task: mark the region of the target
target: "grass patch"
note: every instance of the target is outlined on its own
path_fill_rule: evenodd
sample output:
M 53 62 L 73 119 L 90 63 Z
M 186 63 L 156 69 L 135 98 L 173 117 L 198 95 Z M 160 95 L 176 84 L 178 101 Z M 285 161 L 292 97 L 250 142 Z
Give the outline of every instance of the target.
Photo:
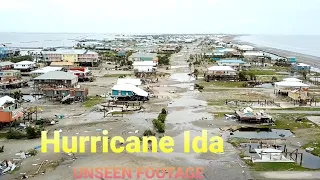
M 225 114 L 233 114 L 229 112 L 216 112 L 214 113 L 213 113 L 215 118 L 221 118 L 225 117 Z
M 131 76 L 134 74 L 106 74 L 102 77 L 122 77 Z
M 207 105 L 210 106 L 221 106 L 225 105 L 225 100 L 207 100 Z
M 276 72 L 271 70 L 250 70 L 245 72 L 249 73 L 247 74 L 251 73 L 249 74 L 253 74 L 257 76 L 260 75 L 276 75 Z
M 99 96 L 95 96 L 91 97 L 88 97 L 88 101 L 87 99 L 83 104 L 85 107 L 90 108 L 98 104 L 99 104 L 103 103 L 105 99 Z
M 301 166 L 295 163 L 291 163 L 275 162 L 271 162 L 257 163 L 253 163 L 249 160 L 245 160 L 246 163 L 252 170 L 257 171 L 312 171 L 312 169 L 308 169 Z
M 293 108 L 288 108 L 274 109 L 271 110 L 290 110 L 305 111 L 320 111 L 320 107 L 295 107 Z
M 305 119 L 305 115 L 301 115 L 284 114 L 280 114 L 282 115 L 277 115 L 272 118 L 275 120 L 275 126 L 267 126 L 269 127 L 275 129 L 285 129 L 290 130 L 293 132 L 298 129 L 305 129 L 314 127 L 314 123 L 313 123 L 306 118 Z M 265 127 L 267 127 L 266 126 L 262 126 Z
M 243 138 L 229 138 L 228 140 L 228 144 L 229 143 L 235 147 L 240 147 L 240 144 L 244 143 L 248 143 L 251 141 L 249 139 Z
M 118 111 L 110 113 L 113 115 L 126 114 L 133 114 L 133 112 L 132 111 L 128 111 L 120 112 L 122 111 Z
M 301 147 L 305 149 L 308 148 L 314 148 L 313 151 L 311 151 L 312 154 L 316 156 L 320 157 L 320 137 L 319 139 L 308 143 Z M 318 134 L 317 136 L 318 138 L 320 134 Z
M 3 132 L 1 133 L 0 134 L 0 139 L 5 138 L 7 137 L 7 133 Z
M 275 77 L 277 78 L 277 81 L 281 81 L 286 77 L 282 75 L 276 75 L 272 76 L 268 75 L 257 75 L 256 78 L 258 81 L 272 81 L 272 78 Z
M 197 84 L 204 86 L 204 91 L 206 88 L 207 87 L 211 85 L 221 87 L 234 88 L 238 88 L 236 87 L 240 88 L 243 87 L 244 82 L 227 81 L 226 81 L 213 81 L 209 82 L 201 82 Z

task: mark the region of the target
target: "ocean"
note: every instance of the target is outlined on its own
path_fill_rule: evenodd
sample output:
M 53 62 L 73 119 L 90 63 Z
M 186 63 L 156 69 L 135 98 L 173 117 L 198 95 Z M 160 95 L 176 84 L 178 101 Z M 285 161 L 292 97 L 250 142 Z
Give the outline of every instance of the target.
M 99 34 L 81 33 L 83 34 L 77 33 L 6 33 L 0 32 L 0 44 L 4 44 L 11 47 L 33 48 L 40 47 L 71 47 L 76 45 L 80 39 L 93 39 L 100 40 L 113 38 L 116 36 L 112 34 Z
M 313 56 L 320 57 L 320 50 L 319 45 L 320 39 L 320 35 L 250 35 L 248 36 L 241 36 L 236 38 L 236 40 L 238 40 L 251 43 L 256 45 L 260 47 L 268 47 L 285 50 L 299 53 Z

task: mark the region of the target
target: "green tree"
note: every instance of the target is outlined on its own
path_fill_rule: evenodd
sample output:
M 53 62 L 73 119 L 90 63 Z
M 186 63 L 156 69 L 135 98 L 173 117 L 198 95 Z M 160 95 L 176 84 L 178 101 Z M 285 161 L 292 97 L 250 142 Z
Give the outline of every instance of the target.
M 307 78 L 307 73 L 308 72 L 304 71 L 303 70 L 302 75 L 305 81 Z
M 20 91 L 15 91 L 13 94 L 13 98 L 19 101 L 20 100 L 23 98 L 23 93 L 19 90 Z
M 277 78 L 278 77 L 273 76 L 272 79 L 273 82 L 278 81 Z
M 194 69 L 194 72 L 193 73 L 196 79 L 198 79 L 199 71 L 198 69 Z
M 246 72 L 242 71 L 240 73 L 239 71 L 238 77 L 239 75 L 239 80 L 242 81 L 247 81 L 246 74 L 247 76 Z
M 256 80 L 256 75 L 254 73 L 250 72 L 248 74 L 250 78 L 250 80 Z

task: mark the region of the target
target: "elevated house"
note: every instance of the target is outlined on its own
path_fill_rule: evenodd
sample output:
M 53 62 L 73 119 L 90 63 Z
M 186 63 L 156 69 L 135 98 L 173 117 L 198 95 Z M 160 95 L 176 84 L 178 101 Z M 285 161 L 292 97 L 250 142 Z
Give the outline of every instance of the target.
M 144 101 L 149 100 L 149 93 L 140 88 L 133 84 L 118 84 L 114 86 L 113 86 L 112 90 L 111 97 L 121 101 Z
M 157 68 L 156 67 L 156 63 L 152 61 L 137 61 L 133 62 L 133 69 L 135 73 L 152 73 L 156 72 Z
M 255 51 L 248 51 L 243 53 L 244 59 L 252 65 L 259 66 L 264 66 L 271 65 L 271 58 L 268 58 L 263 52 Z
M 206 80 L 206 81 L 213 80 L 235 80 L 237 79 L 237 75 L 236 70 L 235 70 L 229 66 L 213 66 L 209 67 L 205 76 Z
M 136 52 L 138 53 L 134 53 L 130 56 L 129 56 L 128 60 L 130 61 L 137 62 L 152 62 L 156 63 L 158 62 L 158 58 L 156 53 L 146 53 Z
M 287 57 L 287 61 L 290 63 L 296 63 L 297 62 L 295 57 Z
M 74 67 L 74 63 L 70 62 L 51 62 L 50 65 L 52 67 L 62 67 L 66 69 L 68 69 Z
M 2 70 L 4 71 L 0 71 L 0 88 L 4 89 L 19 88 L 24 87 L 22 86 L 27 86 L 27 80 L 22 80 L 21 76 L 21 72 L 18 70 Z
M 248 64 L 241 60 L 235 59 L 236 60 L 232 59 L 225 59 L 217 61 L 218 65 L 221 66 L 229 66 L 233 69 L 238 71 L 250 69 L 250 64 Z
M 40 88 L 47 87 L 57 87 L 73 88 L 77 86 L 78 84 L 78 77 L 71 73 L 62 71 L 51 71 L 34 78 L 34 87 Z
M 4 71 L 0 71 L 0 80 L 3 81 L 14 81 L 20 79 L 21 79 L 21 72 L 18 70 L 2 70 Z
M 30 76 L 34 78 L 35 77 L 37 77 L 46 73 L 53 71 L 62 71 L 65 69 L 62 67 L 55 67 L 47 66 L 45 67 L 44 67 L 40 69 L 35 70 L 30 72 Z
M 298 63 L 296 64 L 292 64 L 292 69 L 299 72 L 306 71 L 306 72 L 310 72 L 311 68 L 311 66 L 307 64 L 303 63 Z
M 0 62 L 0 71 L 5 70 L 9 70 L 14 68 L 14 63 L 13 63 L 9 61 L 2 61 L 4 62 Z
M 287 78 L 280 82 L 276 82 L 274 88 L 275 86 L 274 92 L 279 95 L 288 96 L 296 105 L 296 103 L 305 104 L 311 100 L 311 97 L 309 97 L 309 92 L 308 94 L 309 88 L 310 86 L 306 84 L 302 83 L 302 81 L 298 79 L 294 78 Z
M 43 93 L 45 97 L 50 99 L 53 100 L 58 100 L 62 102 L 60 103 L 69 103 L 75 101 L 83 101 L 87 99 L 88 93 L 88 88 L 81 88 L 78 84 L 78 77 L 75 75 L 69 72 L 59 71 L 52 71 L 47 73 L 46 73 L 35 78 L 34 79 L 34 86 L 39 92 Z
M 19 55 L 20 50 L 16 48 L 5 46 L 7 45 L 0 44 L 0 59 L 2 59 L 14 56 Z
M 254 51 L 254 47 L 249 45 L 238 45 L 237 47 L 239 51 L 244 52 L 250 51 Z
M 57 50 L 43 51 L 42 52 L 44 61 L 51 62 L 67 62 L 80 65 L 81 66 L 97 66 L 99 63 L 99 57 L 97 52 L 87 50 L 83 49 L 55 49 Z
M 29 72 L 35 69 L 36 67 L 36 63 L 31 61 L 22 61 L 14 64 L 14 69 L 16 70 L 20 70 L 22 72 Z
M 88 81 L 93 79 L 93 77 L 92 73 L 89 69 L 88 67 L 71 67 L 73 68 L 69 68 L 68 71 L 69 72 L 77 76 L 79 81 Z
M 17 101 L 16 103 L 16 100 L 8 96 L 5 96 L 0 98 L 0 127 L 2 127 L 6 125 L 7 124 L 11 123 L 16 120 L 23 116 L 23 109 Z

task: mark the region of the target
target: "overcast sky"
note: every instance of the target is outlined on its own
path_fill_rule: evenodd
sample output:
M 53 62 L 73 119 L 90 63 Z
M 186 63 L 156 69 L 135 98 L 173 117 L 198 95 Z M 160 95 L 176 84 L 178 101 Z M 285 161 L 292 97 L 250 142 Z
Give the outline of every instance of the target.
M 111 33 L 212 33 L 267 34 L 320 34 L 320 0 L 0 0 L 0 18 L 1 16 L 0 29 L 1 32 L 66 32 Z

